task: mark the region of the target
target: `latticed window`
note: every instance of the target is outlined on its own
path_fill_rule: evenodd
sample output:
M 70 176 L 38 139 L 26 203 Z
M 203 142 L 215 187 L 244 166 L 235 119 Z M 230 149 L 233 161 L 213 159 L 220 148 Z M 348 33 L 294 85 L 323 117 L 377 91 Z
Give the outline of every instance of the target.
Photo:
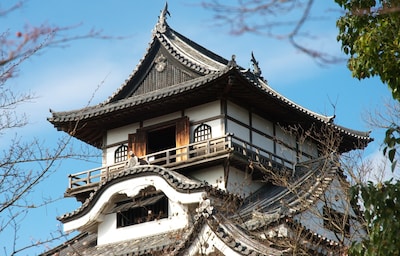
M 128 152 L 128 146 L 124 145 L 120 145 L 115 151 L 114 160 L 115 163 L 122 162 L 127 160 Z
M 168 199 L 165 194 L 160 191 L 156 190 L 154 186 L 150 186 L 141 190 L 138 195 L 131 199 L 117 203 L 115 207 L 112 211 L 116 213 L 117 219 L 117 228 L 129 226 L 146 222 L 157 220 L 165 218 L 168 218 Z
M 194 142 L 205 141 L 203 140 L 211 139 L 212 137 L 211 130 L 211 126 L 210 126 L 206 124 L 200 124 L 194 131 Z

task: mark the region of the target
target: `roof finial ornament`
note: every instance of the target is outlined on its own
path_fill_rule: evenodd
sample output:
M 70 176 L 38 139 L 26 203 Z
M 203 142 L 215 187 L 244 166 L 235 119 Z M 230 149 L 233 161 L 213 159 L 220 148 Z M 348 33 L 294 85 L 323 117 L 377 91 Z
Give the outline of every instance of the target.
M 233 54 L 230 61 L 229 61 L 227 65 L 229 68 L 234 67 L 238 66 L 237 65 L 235 58 L 236 60 L 236 55 Z
M 253 67 L 253 72 L 257 77 L 261 77 L 261 70 L 259 66 L 259 62 L 255 59 L 253 51 L 251 53 L 251 60 Z
M 159 18 L 158 22 L 156 26 L 156 30 L 161 33 L 165 33 L 166 32 L 167 22 L 166 24 L 167 15 L 170 16 L 171 16 L 168 10 L 168 4 L 166 1 L 164 9 L 162 10 L 160 15 Z

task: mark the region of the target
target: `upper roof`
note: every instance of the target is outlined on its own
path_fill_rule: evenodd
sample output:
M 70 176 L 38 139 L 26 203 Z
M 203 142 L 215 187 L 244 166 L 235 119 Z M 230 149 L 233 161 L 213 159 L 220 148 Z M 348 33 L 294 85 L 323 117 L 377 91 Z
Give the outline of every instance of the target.
M 55 112 L 51 111 L 52 115 L 48 120 L 58 129 L 69 133 L 79 139 L 98 148 L 102 147 L 104 130 L 115 128 L 148 118 L 154 117 L 222 98 L 243 104 L 254 112 L 280 123 L 289 124 L 300 124 L 307 127 L 314 124 L 331 126 L 343 135 L 344 139 L 341 151 L 346 151 L 354 148 L 359 141 L 370 142 L 369 133 L 351 130 L 334 124 L 334 118 L 316 113 L 301 106 L 288 99 L 271 88 L 261 76 L 257 61 L 252 55 L 254 70 L 246 70 L 237 65 L 233 56 L 229 61 L 192 41 L 169 27 L 166 21 L 168 11 L 166 6 L 159 18 L 154 30 L 146 53 L 128 79 L 104 102 L 97 105 L 71 111 L 61 112 Z

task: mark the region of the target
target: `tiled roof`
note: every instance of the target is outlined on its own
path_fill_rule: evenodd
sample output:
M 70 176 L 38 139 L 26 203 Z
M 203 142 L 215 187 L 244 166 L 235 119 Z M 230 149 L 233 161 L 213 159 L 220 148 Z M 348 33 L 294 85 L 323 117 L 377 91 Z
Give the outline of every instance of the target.
M 319 197 L 323 194 L 334 178 L 338 173 L 338 167 L 327 158 L 321 158 L 303 163 L 303 166 L 296 168 L 296 173 L 293 178 L 289 178 L 288 182 L 289 186 L 282 186 L 270 184 L 266 184 L 245 201 L 243 205 L 233 217 L 246 220 L 242 226 L 249 230 L 255 230 L 269 224 L 262 218 L 251 219 L 255 210 L 261 213 L 265 216 L 268 215 L 277 218 L 286 215 L 292 216 L 297 213 L 309 208 L 309 206 L 315 203 Z
M 328 116 L 322 115 L 310 110 L 305 108 L 294 102 L 285 97 L 276 91 L 266 83 L 262 78 L 256 77 L 253 73 L 249 72 L 240 72 L 245 78 L 257 88 L 266 93 L 270 96 L 277 99 L 282 102 L 294 109 L 307 115 L 312 117 L 318 121 L 328 125 L 346 134 L 361 140 L 370 140 L 370 132 L 358 131 L 334 124 L 334 116 Z
M 181 245 L 182 241 L 186 241 L 187 236 L 191 233 L 192 229 L 181 229 L 173 232 L 163 233 L 157 235 L 135 239 L 127 240 L 119 242 L 102 245 L 97 246 L 97 233 L 83 233 L 75 237 L 63 244 L 41 255 L 42 256 L 78 256 L 82 255 L 89 256 L 104 256 L 113 255 L 117 256 L 128 255 L 151 255 L 154 253 L 163 253 L 163 255 L 169 255 Z
M 369 132 L 362 132 L 353 130 L 334 124 L 334 117 L 325 116 L 304 108 L 275 91 L 266 81 L 249 70 L 245 70 L 236 64 L 233 59 L 229 61 L 199 45 L 172 29 L 166 22 L 166 17 L 160 19 L 155 27 L 151 41 L 145 54 L 133 72 L 108 100 L 100 104 L 73 111 L 59 112 L 52 112 L 52 117 L 47 119 L 56 127 L 70 133 L 71 122 L 84 122 L 89 123 L 94 120 L 92 125 L 85 125 L 91 132 L 80 130 L 73 135 L 97 147 L 101 147 L 102 137 L 102 132 L 95 123 L 103 118 L 113 124 L 117 123 L 113 114 L 118 112 L 120 115 L 124 111 L 131 116 L 135 116 L 143 104 L 152 104 L 152 109 L 165 108 L 166 99 L 175 99 L 184 95 L 188 96 L 191 91 L 195 92 L 202 87 L 212 88 L 210 83 L 214 83 L 215 91 L 210 89 L 209 94 L 214 94 L 221 90 L 215 82 L 230 75 L 240 76 L 245 82 L 243 90 L 249 87 L 253 93 L 252 97 L 257 97 L 259 101 L 270 101 L 277 108 L 290 109 L 309 123 L 314 122 L 328 125 L 352 139 L 351 144 L 355 144 L 354 140 L 370 141 Z M 161 45 L 171 57 L 185 67 L 199 76 L 188 79 L 184 79 L 176 84 L 169 85 L 163 88 L 135 95 L 134 91 L 138 89 L 140 79 L 136 81 L 135 77 L 145 77 L 145 74 L 154 61 L 157 45 Z M 189 97 L 186 101 L 180 100 L 177 105 L 187 104 L 193 99 Z M 266 104 L 265 111 L 272 111 Z M 356 146 L 349 145 L 345 151 Z M 203 93 L 202 97 L 210 97 Z M 120 121 L 119 125 L 127 125 Z M 155 104 L 162 101 L 164 104 Z M 136 111 L 133 115 L 130 111 Z
M 268 246 L 264 244 L 257 240 L 247 232 L 239 227 L 233 222 L 224 217 L 225 216 L 219 215 L 221 216 L 213 216 L 214 220 L 209 224 L 214 227 L 215 233 L 226 245 L 235 251 L 243 255 L 258 256 L 267 255 L 272 256 L 283 255 L 283 253 L 279 250 Z
M 228 72 L 228 69 L 223 71 L 196 78 L 186 82 L 165 88 L 142 95 L 128 98 L 120 100 L 119 101 L 106 104 L 99 104 L 95 106 L 85 108 L 80 110 L 76 110 L 63 112 L 52 112 L 53 116 L 47 120 L 54 123 L 58 122 L 79 121 L 99 116 L 139 105 L 168 97 L 186 92 L 192 90 L 220 77 Z
M 242 255 L 257 256 L 268 255 L 275 256 L 283 254 L 279 251 L 249 237 L 228 220 L 224 219 L 221 215 L 206 219 L 202 217 L 193 223 L 190 227 L 157 235 L 102 245 L 97 245 L 97 233 L 82 233 L 66 242 L 41 255 L 42 256 L 71 256 L 84 255 L 88 256 L 101 255 L 139 255 L 162 255 L 187 255 L 187 250 L 197 237 L 204 225 L 208 225 L 214 231 L 216 236 L 228 247 Z

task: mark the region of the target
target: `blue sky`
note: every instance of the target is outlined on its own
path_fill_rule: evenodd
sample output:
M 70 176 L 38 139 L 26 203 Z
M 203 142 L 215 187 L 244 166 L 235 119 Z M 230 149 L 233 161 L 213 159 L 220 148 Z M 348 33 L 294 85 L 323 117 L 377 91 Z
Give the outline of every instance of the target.
M 38 98 L 33 102 L 22 106 L 17 110 L 29 114 L 30 123 L 26 128 L 16 131 L 25 139 L 36 137 L 51 146 L 62 134 L 52 127 L 45 119 L 50 116 L 49 108 L 58 111 L 76 109 L 86 106 L 94 91 L 97 91 L 91 104 L 96 104 L 105 100 L 120 86 L 133 70 L 145 52 L 151 37 L 151 32 L 165 3 L 163 0 L 141 1 L 119 0 L 115 1 L 41 0 L 31 0 L 20 9 L 7 16 L 0 19 L 0 28 L 7 28 L 12 36 L 27 24 L 37 26 L 43 23 L 58 26 L 82 25 L 69 33 L 76 34 L 83 33 L 93 28 L 103 30 L 104 35 L 117 36 L 128 36 L 123 40 L 101 40 L 91 39 L 71 42 L 68 47 L 47 49 L 38 56 L 34 56 L 21 65 L 19 75 L 8 82 L 16 91 L 33 91 Z M 366 111 L 380 107 L 385 99 L 390 98 L 390 94 L 386 86 L 377 79 L 361 81 L 352 78 L 344 63 L 323 67 L 285 42 L 255 35 L 230 35 L 228 26 L 215 25 L 213 13 L 200 7 L 197 1 L 184 1 L 178 0 L 168 2 L 171 15 L 168 19 L 169 25 L 177 31 L 209 49 L 228 59 L 233 53 L 237 56 L 236 61 L 243 67 L 251 67 L 250 55 L 253 51 L 270 86 L 293 101 L 313 111 L 327 115 L 336 114 L 336 123 L 357 130 L 370 130 L 362 118 Z M 51 230 L 56 230 L 59 223 L 55 218 L 80 206 L 74 199 L 64 199 L 42 208 L 32 210 L 22 221 L 20 237 L 17 242 L 21 246 L 46 238 Z M 336 42 L 335 13 L 327 12 L 336 5 L 325 3 L 315 9 L 321 17 L 327 15 L 328 19 L 310 23 L 308 29 L 319 37 L 304 42 L 310 47 L 340 54 L 340 45 Z M 39 200 L 43 197 L 61 198 L 68 184 L 67 174 L 83 171 L 100 164 L 66 161 L 36 190 L 32 200 Z M 366 155 L 379 155 L 379 148 L 383 132 L 373 131 L 372 135 L 376 140 L 367 148 Z M 0 234 L 0 248 L 10 246 L 12 233 L 4 232 Z M 37 249 L 20 254 L 33 255 L 44 250 L 44 246 Z M 6 141 L 14 134 L 7 134 L 1 140 Z M 332 101 L 336 106 L 335 111 L 332 106 Z

